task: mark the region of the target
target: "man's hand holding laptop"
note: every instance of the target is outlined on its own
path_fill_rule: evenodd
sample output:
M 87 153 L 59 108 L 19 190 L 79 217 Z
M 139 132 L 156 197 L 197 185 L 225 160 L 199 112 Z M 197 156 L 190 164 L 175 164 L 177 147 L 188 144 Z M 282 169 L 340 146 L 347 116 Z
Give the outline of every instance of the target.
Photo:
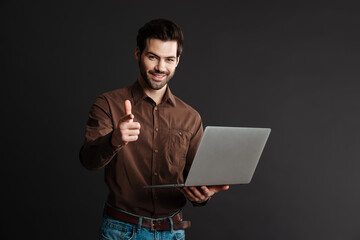
M 197 204 L 203 203 L 209 200 L 211 196 L 213 196 L 215 193 L 229 189 L 229 185 L 217 185 L 215 186 L 202 186 L 197 187 L 193 186 L 189 187 L 181 187 L 177 188 L 179 191 L 183 193 L 186 198 L 190 201 L 194 203 L 199 203 Z

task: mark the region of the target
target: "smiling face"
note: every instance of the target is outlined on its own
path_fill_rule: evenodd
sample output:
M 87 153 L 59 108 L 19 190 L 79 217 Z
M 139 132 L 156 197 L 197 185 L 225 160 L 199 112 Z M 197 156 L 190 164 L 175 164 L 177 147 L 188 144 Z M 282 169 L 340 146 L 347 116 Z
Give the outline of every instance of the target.
M 177 57 L 177 41 L 164 41 L 157 39 L 148 39 L 146 46 L 142 53 L 140 55 L 140 49 L 136 47 L 135 54 L 136 59 L 139 63 L 140 73 L 140 80 L 146 83 L 149 88 L 153 90 L 160 90 L 167 86 L 167 84 L 173 76 L 179 61 L 179 57 Z

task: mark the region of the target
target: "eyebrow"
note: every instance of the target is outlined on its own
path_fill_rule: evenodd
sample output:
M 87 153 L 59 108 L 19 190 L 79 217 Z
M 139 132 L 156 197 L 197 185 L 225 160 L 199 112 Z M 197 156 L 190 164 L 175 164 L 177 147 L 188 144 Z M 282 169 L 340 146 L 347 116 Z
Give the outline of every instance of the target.
M 152 52 L 148 52 L 145 54 L 149 55 L 150 54 L 155 56 L 159 58 L 162 58 L 156 54 Z M 172 58 L 176 59 L 176 57 L 174 56 L 168 56 L 164 58 L 170 59 L 168 58 Z

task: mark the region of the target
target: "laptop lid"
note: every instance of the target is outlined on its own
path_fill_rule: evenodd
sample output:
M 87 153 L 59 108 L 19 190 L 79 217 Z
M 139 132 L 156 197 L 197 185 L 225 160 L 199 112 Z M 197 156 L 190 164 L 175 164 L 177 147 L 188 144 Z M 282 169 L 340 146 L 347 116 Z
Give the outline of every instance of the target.
M 201 141 L 195 156 L 186 180 L 184 184 L 177 184 L 155 185 L 145 186 L 145 188 L 155 188 L 168 187 L 214 185 L 239 184 L 245 184 L 250 183 L 260 157 L 270 133 L 271 129 L 267 128 L 224 127 L 209 126 L 206 127 Z
M 187 178 L 185 182 L 185 186 L 217 185 L 234 184 L 245 184 L 250 183 L 263 150 L 270 133 L 271 129 L 267 128 L 224 127 L 207 126 L 206 128 Z

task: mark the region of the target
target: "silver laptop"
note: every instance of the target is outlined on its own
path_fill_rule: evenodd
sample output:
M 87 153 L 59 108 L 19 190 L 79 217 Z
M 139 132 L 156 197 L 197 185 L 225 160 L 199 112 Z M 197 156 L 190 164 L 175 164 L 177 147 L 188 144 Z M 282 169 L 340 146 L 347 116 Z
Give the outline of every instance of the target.
M 250 183 L 260 157 L 270 133 L 271 129 L 267 128 L 224 127 L 207 126 L 205 129 L 203 136 L 187 177 L 185 183 L 181 184 L 151 185 L 143 187 L 148 188 L 181 187 L 190 186 L 240 184 L 246 184 Z

